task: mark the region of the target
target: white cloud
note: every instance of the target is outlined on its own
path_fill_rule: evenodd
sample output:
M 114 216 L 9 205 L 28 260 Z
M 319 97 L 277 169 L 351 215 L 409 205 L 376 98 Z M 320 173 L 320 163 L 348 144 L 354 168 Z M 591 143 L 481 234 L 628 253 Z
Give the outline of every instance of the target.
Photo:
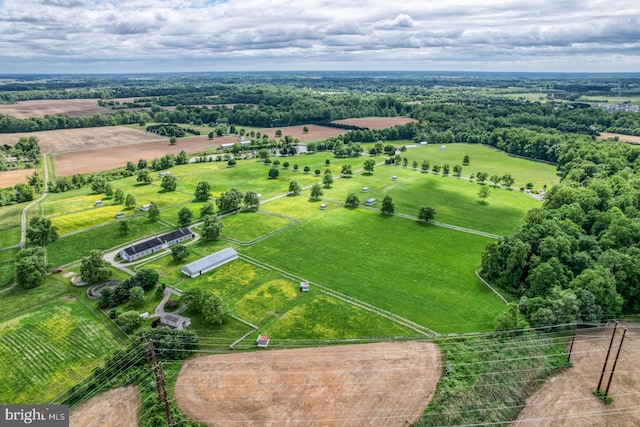
M 119 71 L 163 71 L 169 57 L 186 69 L 211 70 L 249 69 L 258 66 L 263 69 L 309 69 L 315 67 L 331 69 L 445 69 L 512 69 L 550 71 L 640 71 L 640 5 L 634 0 L 584 0 L 577 6 L 574 0 L 484 0 L 406 0 L 399 2 L 384 0 L 307 0 L 303 2 L 291 0 L 129 0 L 4 0 L 0 5 L 0 73 L 20 70 L 29 71 L 34 63 L 70 71 L 102 71 L 105 63 L 130 67 Z

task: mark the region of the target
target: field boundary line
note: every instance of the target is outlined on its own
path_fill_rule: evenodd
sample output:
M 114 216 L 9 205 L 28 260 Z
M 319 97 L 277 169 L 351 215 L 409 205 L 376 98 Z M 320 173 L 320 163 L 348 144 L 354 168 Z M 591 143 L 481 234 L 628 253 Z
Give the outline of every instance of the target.
M 399 324 L 424 336 L 436 336 L 440 334 L 433 330 L 396 314 L 380 308 L 340 292 L 314 282 L 308 281 L 312 284 L 320 289 L 324 293 L 348 303 L 371 312 Z M 262 264 L 277 272 L 281 273 L 284 277 L 298 282 L 306 280 L 301 277 L 263 262 L 244 254 L 239 254 L 239 258 L 253 263 L 259 266 Z
M 478 270 L 474 270 L 475 274 L 478 279 L 483 283 L 492 291 L 506 304 L 508 304 L 508 301 L 495 289 L 484 279 L 479 274 Z

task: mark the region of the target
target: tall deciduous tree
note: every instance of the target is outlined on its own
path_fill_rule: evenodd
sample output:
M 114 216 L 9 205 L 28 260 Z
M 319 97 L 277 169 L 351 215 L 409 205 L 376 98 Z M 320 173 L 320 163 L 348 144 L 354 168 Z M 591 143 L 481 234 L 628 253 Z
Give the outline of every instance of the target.
M 358 196 L 354 193 L 349 193 L 345 200 L 345 207 L 350 208 L 356 208 L 358 207 L 360 202 Z
M 185 207 L 182 207 L 178 213 L 178 224 L 180 227 L 184 227 L 188 226 L 191 222 L 193 218 L 193 213 L 189 208 Z
M 171 255 L 175 262 L 181 262 L 185 260 L 189 255 L 189 251 L 187 247 L 183 245 L 176 245 L 172 247 Z
M 310 198 L 316 200 L 317 200 L 323 195 L 323 191 L 321 185 L 318 183 L 316 183 L 312 186 L 311 191 Z
M 250 190 L 245 193 L 244 198 L 244 204 L 245 208 L 249 209 L 258 210 L 259 208 L 260 203 L 260 199 L 258 195 L 255 191 L 251 190 Z
M 293 195 L 299 195 L 301 190 L 301 187 L 297 180 L 291 180 L 289 184 L 289 193 Z
M 39 246 L 45 246 L 50 243 L 54 242 L 58 238 L 57 227 L 52 225 L 50 218 L 38 217 L 34 217 L 30 219 L 28 228 L 26 234 L 27 239 L 32 243 Z
M 381 212 L 385 214 L 391 215 L 394 214 L 395 210 L 395 206 L 391 197 L 387 195 L 383 198 Z
M 80 271 L 81 276 L 84 281 L 90 284 L 93 284 L 105 281 L 111 277 L 112 273 L 108 263 L 102 259 L 102 253 L 96 249 L 92 249 L 87 256 L 83 257 L 81 262 Z
M 194 195 L 196 200 L 205 202 L 209 200 L 211 197 L 211 186 L 209 182 L 205 181 L 200 181 L 197 185 Z
M 219 221 L 218 217 L 215 215 L 209 215 L 204 217 L 203 221 L 204 221 L 202 229 L 202 238 L 206 241 L 211 241 L 218 240 L 220 236 L 223 227 L 224 227 L 223 223 Z
M 136 181 L 143 184 L 150 184 L 152 181 L 151 175 L 149 170 L 147 169 L 139 169 L 137 173 Z
M 418 220 L 426 223 L 430 223 L 435 219 L 435 215 L 436 213 L 434 208 L 429 206 L 425 206 L 427 207 L 421 207 L 419 210 L 418 216 Z
M 212 203 L 208 202 L 203 204 L 200 210 L 200 218 L 204 218 L 206 216 L 215 214 L 214 206 Z
M 177 178 L 172 174 L 167 174 L 162 178 L 161 187 L 164 191 L 168 192 L 175 191 L 177 187 Z
M 45 251 L 43 247 L 35 247 L 31 248 L 23 249 L 17 255 L 15 263 L 16 283 L 26 289 L 31 289 L 36 287 L 42 280 L 46 273 Z
M 221 194 L 221 195 L 216 201 L 216 203 L 220 212 L 228 212 L 233 211 L 239 209 L 242 203 L 243 197 L 243 193 L 236 189 L 233 188 L 228 191 Z
M 483 204 L 486 204 L 486 200 L 489 195 L 490 195 L 490 190 L 488 186 L 482 185 L 479 190 L 478 195 L 481 200 L 482 205 Z
M 123 204 L 125 200 L 125 195 L 123 190 L 119 188 L 115 190 L 114 197 L 114 203 L 119 204 Z
M 136 200 L 134 195 L 129 193 L 130 194 L 127 194 L 125 201 L 125 207 L 128 209 L 134 209 L 136 206 Z
M 155 203 L 151 203 L 148 212 L 148 219 L 152 221 L 157 221 L 160 217 L 160 213 L 159 209 Z
M 334 180 L 332 176 L 331 172 L 324 174 L 322 182 L 323 182 L 324 188 L 331 188 L 332 183 L 333 185 Z
M 372 174 L 375 166 L 375 160 L 373 159 L 366 159 L 363 164 L 363 166 L 364 170 Z

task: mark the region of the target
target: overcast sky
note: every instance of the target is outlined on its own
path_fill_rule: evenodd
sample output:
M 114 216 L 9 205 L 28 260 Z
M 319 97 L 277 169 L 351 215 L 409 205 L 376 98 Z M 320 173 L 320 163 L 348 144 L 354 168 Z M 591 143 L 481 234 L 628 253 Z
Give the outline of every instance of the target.
M 493 0 L 483 1 L 461 0 L 197 0 L 0 0 L 0 73 L 137 72 L 191 71 L 346 70 L 556 71 L 565 72 L 640 72 L 640 0 Z

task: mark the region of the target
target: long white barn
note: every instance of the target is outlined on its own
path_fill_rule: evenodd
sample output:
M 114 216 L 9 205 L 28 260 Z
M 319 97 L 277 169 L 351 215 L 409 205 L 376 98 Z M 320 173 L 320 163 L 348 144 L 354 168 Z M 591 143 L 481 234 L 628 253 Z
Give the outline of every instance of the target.
M 186 275 L 193 278 L 212 270 L 226 263 L 234 260 L 238 258 L 238 253 L 232 248 L 226 248 L 219 251 L 193 262 L 182 267 L 181 272 Z
M 119 253 L 122 259 L 129 261 L 137 259 L 181 242 L 193 238 L 193 233 L 189 228 L 185 227 L 169 233 L 155 237 L 122 249 Z

